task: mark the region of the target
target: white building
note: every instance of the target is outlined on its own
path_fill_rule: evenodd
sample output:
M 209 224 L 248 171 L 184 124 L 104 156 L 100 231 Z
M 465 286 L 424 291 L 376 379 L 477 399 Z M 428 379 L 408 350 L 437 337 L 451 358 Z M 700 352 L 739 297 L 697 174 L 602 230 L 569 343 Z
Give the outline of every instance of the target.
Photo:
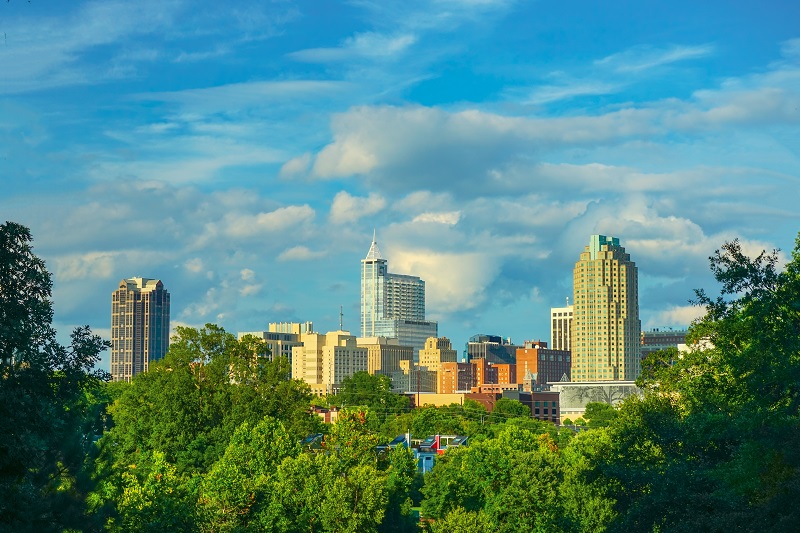
M 570 346 L 571 326 L 573 315 L 573 306 L 569 305 L 565 307 L 551 308 L 551 321 L 550 348 L 555 350 L 570 351 Z
M 374 236 L 367 256 L 361 262 L 361 337 L 382 337 L 398 339 L 401 345 L 413 347 L 416 355 L 424 347 L 427 337 L 438 337 L 438 324 L 434 321 L 427 321 L 425 317 L 425 282 L 418 277 L 414 276 L 388 273 L 387 260 L 382 258 Z

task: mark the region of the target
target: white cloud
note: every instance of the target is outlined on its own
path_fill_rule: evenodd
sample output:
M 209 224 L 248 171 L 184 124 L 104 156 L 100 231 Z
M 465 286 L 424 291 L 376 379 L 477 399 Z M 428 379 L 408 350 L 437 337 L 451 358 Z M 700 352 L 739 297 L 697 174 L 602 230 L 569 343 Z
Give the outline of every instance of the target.
M 691 324 L 694 320 L 702 317 L 705 313 L 705 308 L 699 306 L 689 305 L 683 306 L 671 306 L 650 316 L 643 328 L 648 329 L 668 327 L 686 327 Z
M 107 252 L 92 252 L 81 254 L 75 254 L 57 257 L 55 260 L 55 267 L 54 271 L 56 280 L 60 282 L 66 282 L 85 279 L 108 279 L 114 276 L 115 269 L 115 265 L 118 254 Z
M 479 307 L 487 298 L 486 290 L 499 272 L 498 258 L 493 253 L 441 253 L 424 250 L 408 250 L 394 249 L 391 258 L 391 272 L 419 275 L 426 283 L 426 296 L 429 313 L 445 314 L 463 311 Z
M 449 212 L 426 212 L 416 216 L 412 222 L 417 223 L 435 223 L 449 225 L 454 225 L 458 223 L 461 217 L 461 213 L 458 211 L 453 211 Z
M 675 45 L 664 48 L 640 45 L 616 54 L 611 55 L 596 61 L 595 65 L 611 68 L 620 73 L 634 73 L 681 61 L 706 57 L 714 53 L 714 48 L 711 44 L 693 46 L 681 45 Z
M 300 206 L 287 206 L 268 212 L 264 212 L 252 215 L 248 214 L 230 214 L 225 216 L 223 231 L 226 235 L 237 238 L 254 236 L 266 233 L 276 233 L 299 228 L 312 221 L 315 216 L 315 211 L 308 204 Z
M 335 62 L 351 60 L 361 58 L 379 59 L 390 58 L 404 52 L 418 40 L 414 34 L 405 34 L 389 35 L 373 32 L 363 32 L 347 38 L 338 48 L 318 48 L 302 50 L 288 54 L 294 60 L 309 62 Z
M 296 246 L 282 252 L 277 258 L 277 260 L 282 262 L 291 261 L 306 261 L 320 258 L 325 256 L 325 252 L 316 252 L 311 250 L 305 246 Z
M 241 280 L 244 281 L 250 281 L 254 280 L 255 276 L 255 272 L 249 268 L 245 268 L 240 271 Z
M 193 273 L 197 273 L 201 272 L 204 268 L 204 264 L 202 259 L 198 257 L 194 257 L 189 259 L 185 261 L 184 266 L 187 270 Z
M 372 215 L 383 210 L 386 206 L 386 202 L 384 198 L 378 194 L 372 193 L 366 197 L 359 197 L 353 196 L 345 191 L 340 191 L 333 199 L 330 211 L 330 221 L 335 224 L 341 224 L 355 222 L 362 218 Z
M 302 155 L 294 158 L 286 162 L 281 168 L 279 174 L 282 177 L 290 177 L 298 175 L 303 175 L 307 173 L 311 164 L 312 157 L 310 153 L 307 152 Z

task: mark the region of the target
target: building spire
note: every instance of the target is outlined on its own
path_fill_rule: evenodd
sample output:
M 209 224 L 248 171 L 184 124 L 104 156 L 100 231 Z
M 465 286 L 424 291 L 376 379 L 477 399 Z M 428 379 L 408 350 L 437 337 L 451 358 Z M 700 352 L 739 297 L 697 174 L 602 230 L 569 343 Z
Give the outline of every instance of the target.
M 378 248 L 376 238 L 376 231 L 377 230 L 373 229 L 373 239 L 368 253 L 365 260 L 369 261 L 374 260 L 378 260 L 382 259 L 380 251 Z

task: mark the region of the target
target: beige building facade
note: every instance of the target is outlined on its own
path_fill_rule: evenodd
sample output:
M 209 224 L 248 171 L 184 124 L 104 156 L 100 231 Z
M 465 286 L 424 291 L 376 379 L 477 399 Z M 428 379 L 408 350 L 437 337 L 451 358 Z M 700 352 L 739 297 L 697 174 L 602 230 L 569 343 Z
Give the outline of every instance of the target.
M 425 347 L 419 352 L 419 365 L 426 368 L 430 371 L 438 371 L 442 362 L 457 362 L 457 352 L 452 347 L 450 340 L 445 337 L 428 337 L 425 343 Z
M 390 376 L 394 373 L 401 371 L 401 361 L 411 361 L 413 358 L 413 347 L 400 345 L 399 339 L 394 339 L 383 337 L 362 337 L 357 339 L 357 346 L 367 349 L 368 357 L 368 367 L 367 371 L 371 374 L 379 374 Z
M 342 380 L 346 377 L 352 376 L 356 372 L 368 370 L 368 350 L 357 345 L 356 337 L 345 331 L 334 331 L 326 334 L 312 333 L 300 334 L 301 346 L 292 347 L 292 377 L 306 382 L 319 394 L 330 394 L 335 393 L 339 390 Z
M 600 235 L 593 235 L 574 267 L 573 316 L 571 329 L 572 381 L 624 381 L 635 380 L 640 373 L 640 343 L 641 323 L 639 317 L 638 294 L 638 269 L 617 238 Z

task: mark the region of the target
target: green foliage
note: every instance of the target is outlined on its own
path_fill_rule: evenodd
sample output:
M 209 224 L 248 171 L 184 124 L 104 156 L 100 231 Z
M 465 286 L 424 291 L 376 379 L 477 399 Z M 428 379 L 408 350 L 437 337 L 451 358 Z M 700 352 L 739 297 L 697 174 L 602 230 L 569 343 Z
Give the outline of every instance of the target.
M 410 402 L 407 397 L 392 392 L 392 382 L 388 376 L 378 374 L 374 375 L 364 371 L 355 372 L 352 376 L 345 377 L 342 381 L 340 393 L 331 398 L 332 403 L 339 406 L 363 406 L 368 408 L 382 419 L 404 412 L 409 409 Z
M 500 398 L 496 403 L 490 415 L 490 420 L 494 423 L 503 422 L 512 418 L 531 418 L 531 409 L 517 400 L 506 398 Z
M 246 422 L 255 426 L 265 415 L 280 419 L 292 436 L 298 439 L 318 429 L 318 418 L 308 413 L 310 394 L 306 385 L 289 379 L 289 366 L 284 358 L 269 359 L 252 338 L 239 341 L 220 327 L 209 324 L 201 329 L 179 327 L 165 358 L 151 365 L 150 370 L 135 377 L 110 410 L 116 427 L 104 438 L 114 441 L 119 462 L 135 462 L 139 450 L 158 450 L 164 452 L 168 460 L 175 463 L 181 475 L 207 471 L 220 458 L 237 427 Z
M 399 478 L 408 474 L 396 471 L 404 468 L 399 458 L 397 470 L 387 473 L 378 469 L 374 447 L 378 439 L 367 431 L 368 414 L 361 411 L 344 411 L 331 429 L 330 437 L 326 438 L 324 451 L 314 454 L 307 453 L 285 459 L 277 470 L 271 503 L 260 518 L 260 527 L 266 530 L 283 532 L 306 531 L 366 532 L 377 531 L 384 519 L 389 501 L 388 479 L 396 474 L 392 480 L 395 488 L 405 482 Z
M 18 224 L 7 222 L 0 226 L 0 495 L 0 531 L 44 531 L 83 527 L 86 523 L 84 512 L 88 478 L 83 475 L 83 463 L 96 431 L 92 397 L 106 375 L 92 368 L 109 344 L 84 327 L 74 329 L 69 347 L 61 346 L 51 325 L 53 313 L 50 298 L 52 283 L 44 262 L 33 253 L 30 230 Z
M 608 404 L 600 402 L 590 402 L 586 404 L 583 418 L 588 420 L 588 427 L 593 428 L 609 426 L 612 422 L 618 418 L 618 412 L 614 407 Z
M 177 476 L 175 467 L 166 461 L 164 454 L 154 451 L 151 456 L 145 456 L 147 467 L 138 469 L 136 465 L 130 465 L 126 471 L 122 473 L 122 491 L 117 507 L 119 514 L 118 518 L 110 520 L 107 526 L 108 531 L 123 533 L 175 531 L 186 532 L 195 530 L 194 504 L 185 487 Z
M 274 474 L 284 458 L 297 456 L 301 451 L 298 442 L 290 437 L 280 422 L 271 418 L 265 418 L 254 427 L 245 422 L 235 432 L 223 456 L 203 479 L 200 487 L 199 504 L 203 518 L 204 530 L 224 532 L 248 530 L 257 522 L 269 503 L 270 495 L 274 488 Z
M 540 482 L 548 487 L 560 477 L 558 470 L 557 447 L 548 435 L 539 435 L 509 424 L 496 438 L 484 440 L 466 447 L 449 451 L 437 461 L 432 471 L 426 475 L 423 493 L 422 511 L 426 517 L 443 518 L 451 511 L 458 508 L 474 512 L 482 510 L 491 518 L 495 528 L 503 527 L 507 519 L 504 509 L 508 502 L 514 501 L 516 505 L 539 505 L 534 501 L 524 502 L 531 494 L 525 487 L 535 486 Z M 531 512 L 545 521 L 550 519 L 543 516 L 543 512 L 532 508 Z M 528 465 L 536 465 L 536 471 L 529 470 Z M 541 501 L 541 494 L 532 499 Z M 553 467 L 544 468 L 545 463 Z
M 435 521 L 430 524 L 429 529 L 430 533 L 471 533 L 492 531 L 492 526 L 490 521 L 483 511 L 468 511 L 460 507 L 457 507 L 448 512 L 443 518 Z

